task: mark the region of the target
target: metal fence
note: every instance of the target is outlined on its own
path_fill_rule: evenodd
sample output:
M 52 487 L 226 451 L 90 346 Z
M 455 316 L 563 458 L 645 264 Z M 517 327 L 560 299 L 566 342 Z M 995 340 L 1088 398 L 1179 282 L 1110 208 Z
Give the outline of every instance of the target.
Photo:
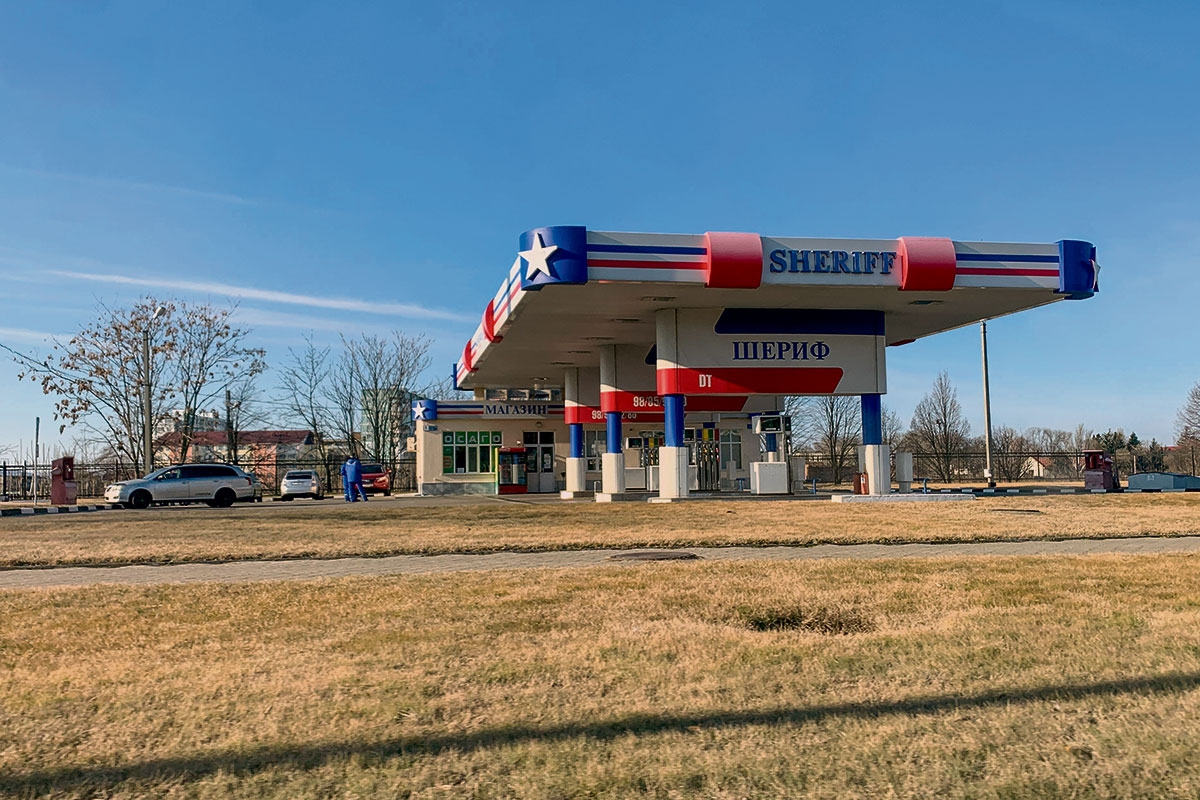
M 342 460 L 299 459 L 295 460 L 271 459 L 236 464 L 242 469 L 255 475 L 263 485 L 264 494 L 269 496 L 277 493 L 282 476 L 289 470 L 314 470 L 320 475 L 327 492 L 335 493 L 343 491 L 340 473 Z M 0 496 L 11 500 L 28 501 L 34 499 L 34 476 L 36 471 L 37 500 L 49 500 L 51 490 L 51 464 L 0 463 Z M 76 461 L 75 474 L 78 498 L 100 498 L 109 484 L 139 477 L 143 474 L 142 468 L 131 463 L 118 461 L 83 463 Z M 400 461 L 390 467 L 392 475 L 392 491 L 402 493 L 416 490 L 415 461 Z
M 993 453 L 992 465 L 993 479 L 1003 483 L 1026 483 L 1082 480 L 1084 457 L 1082 452 L 1074 451 L 1045 452 L 1041 451 Z M 986 456 L 984 452 L 955 452 L 947 456 L 931 453 L 913 452 L 914 479 L 918 482 L 927 479 L 932 482 L 972 483 L 985 481 Z M 830 483 L 833 471 L 827 454 L 810 452 L 796 452 L 807 459 L 809 477 L 817 477 L 820 483 Z M 855 457 L 852 453 L 839 471 L 845 484 L 849 482 L 858 465 Z M 893 457 L 897 451 L 894 446 L 892 451 Z
M 283 459 L 243 460 L 237 464 L 242 469 L 257 476 L 263 485 L 265 494 L 275 494 L 284 475 L 291 470 L 313 470 L 319 475 L 327 493 L 335 493 L 343 491 L 340 469 L 345 460 L 331 458 L 326 460 L 316 459 Z M 391 491 L 399 493 L 416 491 L 416 466 L 414 461 L 400 461 L 387 466 L 392 476 Z

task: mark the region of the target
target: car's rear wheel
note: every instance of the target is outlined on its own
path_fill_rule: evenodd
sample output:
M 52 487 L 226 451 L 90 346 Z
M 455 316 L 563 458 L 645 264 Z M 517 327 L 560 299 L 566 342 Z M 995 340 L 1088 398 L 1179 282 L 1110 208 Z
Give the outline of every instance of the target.
M 130 507 L 136 509 L 145 509 L 149 507 L 152 501 L 152 496 L 147 490 L 137 490 L 131 496 L 129 502 Z
M 390 487 L 389 489 L 385 489 L 383 492 L 384 496 L 391 496 L 391 492 Z
M 226 488 L 222 488 L 215 494 L 214 501 L 218 507 L 227 508 L 233 505 L 236 500 L 236 494 L 232 489 Z

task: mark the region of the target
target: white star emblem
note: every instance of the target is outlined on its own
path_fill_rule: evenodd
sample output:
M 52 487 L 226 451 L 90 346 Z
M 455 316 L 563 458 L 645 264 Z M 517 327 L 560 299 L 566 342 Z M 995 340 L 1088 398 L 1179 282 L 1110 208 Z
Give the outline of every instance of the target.
M 528 264 L 525 277 L 527 281 L 532 281 L 535 274 L 539 272 L 545 273 L 548 278 L 554 279 L 555 275 L 551 271 L 548 261 L 549 257 L 558 250 L 557 246 L 545 246 L 540 233 L 535 233 L 531 249 L 524 251 L 519 251 L 519 256 L 525 259 Z
M 1095 260 L 1092 260 L 1093 272 L 1094 278 L 1092 290 L 1094 291 L 1098 291 L 1099 276 L 1101 267 Z

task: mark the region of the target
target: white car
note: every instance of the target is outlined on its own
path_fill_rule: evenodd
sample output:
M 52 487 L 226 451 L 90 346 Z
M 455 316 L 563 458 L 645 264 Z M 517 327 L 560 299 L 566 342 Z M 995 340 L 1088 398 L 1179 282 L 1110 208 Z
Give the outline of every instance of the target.
M 106 488 L 104 500 L 131 508 L 145 509 L 152 504 L 195 502 L 204 502 L 213 507 L 228 507 L 239 501 L 253 502 L 254 490 L 252 477 L 236 466 L 221 464 L 185 464 L 161 468 L 140 479 L 115 483 Z
M 280 500 L 289 501 L 297 497 L 308 497 L 318 501 L 324 498 L 324 491 L 318 474 L 311 470 L 291 470 L 284 475 L 280 488 Z

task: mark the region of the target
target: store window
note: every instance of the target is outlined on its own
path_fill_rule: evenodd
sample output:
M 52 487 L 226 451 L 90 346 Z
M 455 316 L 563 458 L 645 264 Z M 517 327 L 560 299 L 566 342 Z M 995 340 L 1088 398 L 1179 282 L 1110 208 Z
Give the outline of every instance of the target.
M 607 450 L 606 430 L 584 430 L 584 454 L 587 461 L 586 466 L 587 471 L 600 471 L 602 467 L 602 456 Z
M 501 434 L 496 431 L 443 431 L 443 474 L 475 474 L 490 473 L 494 471 L 493 450 L 501 445 Z
M 742 457 L 742 444 L 740 431 L 734 430 L 725 430 L 720 433 L 720 451 L 721 469 L 725 468 L 732 462 L 737 470 L 741 470 L 743 466 Z

